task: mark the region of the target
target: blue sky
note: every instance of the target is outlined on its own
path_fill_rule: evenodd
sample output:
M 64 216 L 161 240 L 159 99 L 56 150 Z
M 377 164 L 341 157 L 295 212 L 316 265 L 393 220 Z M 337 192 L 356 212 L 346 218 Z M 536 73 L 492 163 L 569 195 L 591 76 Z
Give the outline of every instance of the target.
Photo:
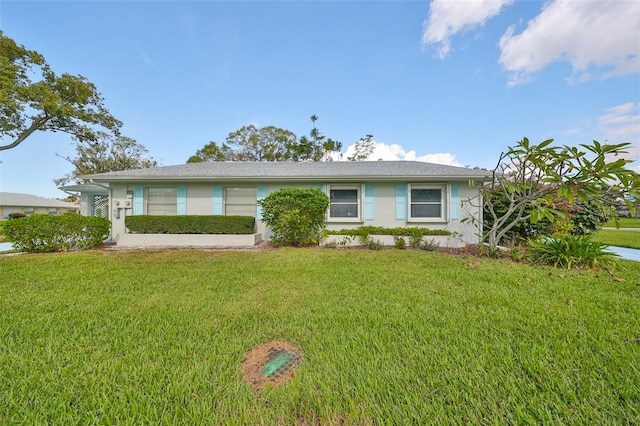
M 501 152 L 525 136 L 535 143 L 553 137 L 558 144 L 574 145 L 593 141 L 631 142 L 632 166 L 640 172 L 640 1 L 544 1 L 483 0 L 473 1 L 167 1 L 0 1 L 0 28 L 18 43 L 41 53 L 57 73 L 81 74 L 97 85 L 109 110 L 124 123 L 122 133 L 141 142 L 161 165 L 181 164 L 209 141 L 224 142 L 229 133 L 245 125 L 277 126 L 305 136 L 312 126 L 309 116 L 318 115 L 317 127 L 328 137 L 343 142 L 343 153 L 366 134 L 373 134 L 378 146 L 371 159 L 413 159 L 465 166 L 493 168 Z M 38 132 L 16 148 L 0 153 L 0 190 L 64 198 L 52 181 L 72 171 L 71 165 L 57 155 L 73 155 L 74 149 L 69 135 Z

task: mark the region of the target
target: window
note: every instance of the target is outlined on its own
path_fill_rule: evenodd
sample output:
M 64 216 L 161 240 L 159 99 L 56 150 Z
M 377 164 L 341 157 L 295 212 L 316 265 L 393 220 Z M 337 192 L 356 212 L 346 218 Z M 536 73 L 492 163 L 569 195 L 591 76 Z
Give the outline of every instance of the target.
M 444 220 L 444 211 L 443 202 L 444 186 L 410 185 L 410 219 L 419 220 L 441 219 Z
M 256 187 L 250 187 L 248 188 L 225 188 L 225 214 L 230 215 L 251 216 L 255 217 L 257 208 L 256 199 Z
M 147 188 L 147 201 L 146 205 L 147 209 L 146 214 L 151 215 L 177 215 L 177 193 L 176 188 Z
M 349 187 L 343 186 L 331 186 L 329 189 L 330 200 L 329 215 L 329 219 L 340 221 L 360 221 L 360 208 L 361 202 L 360 187 L 354 186 Z

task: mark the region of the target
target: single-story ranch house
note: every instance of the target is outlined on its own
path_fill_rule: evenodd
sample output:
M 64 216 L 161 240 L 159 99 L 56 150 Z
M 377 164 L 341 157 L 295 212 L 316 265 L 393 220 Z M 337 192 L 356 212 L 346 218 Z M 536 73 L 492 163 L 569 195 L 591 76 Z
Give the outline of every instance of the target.
M 0 192 L 0 219 L 8 219 L 10 214 L 15 213 L 20 213 L 28 216 L 34 214 L 59 215 L 70 212 L 77 212 L 80 207 L 76 204 L 55 199 L 51 199 L 29 194 L 20 193 Z
M 256 241 L 269 238 L 269 231 L 261 220 L 261 213 L 257 201 L 284 187 L 317 188 L 326 193 L 331 202 L 326 215 L 327 229 L 334 230 L 370 226 L 393 228 L 400 227 L 423 227 L 454 232 L 457 240 L 453 244 L 474 244 L 479 241 L 477 225 L 462 220 L 473 216 L 481 222 L 479 184 L 487 180 L 489 171 L 412 161 L 364 161 L 360 162 L 206 162 L 96 174 L 83 176 L 86 184 L 64 190 L 82 190 L 82 213 L 86 215 L 103 215 L 106 211 L 112 222 L 112 240 L 123 245 L 128 235 L 124 219 L 130 215 L 248 215 L 256 217 Z M 175 235 L 166 241 L 179 242 Z M 462 203 L 472 198 L 474 203 Z

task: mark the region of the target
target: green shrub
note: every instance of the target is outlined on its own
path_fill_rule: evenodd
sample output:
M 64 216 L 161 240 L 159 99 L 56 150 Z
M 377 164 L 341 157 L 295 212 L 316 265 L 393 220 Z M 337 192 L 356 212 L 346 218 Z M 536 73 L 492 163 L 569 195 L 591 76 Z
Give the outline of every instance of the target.
M 370 235 L 382 235 L 405 236 L 421 240 L 425 236 L 447 236 L 453 234 L 449 231 L 443 230 L 436 230 L 425 228 L 412 227 L 406 228 L 399 227 L 397 228 L 392 228 L 369 226 L 363 226 L 352 229 L 332 230 L 325 231 L 327 235 L 346 235 L 356 237 L 367 237 Z
M 440 246 L 440 244 L 433 239 L 428 240 L 422 241 L 419 247 L 423 250 L 426 251 L 437 251 Z
M 366 246 L 371 250 L 376 250 L 374 251 L 382 250 L 383 246 L 382 242 L 377 239 L 373 238 L 368 238 L 367 241 Z
M 306 246 L 319 243 L 325 224 L 325 216 L 330 201 L 326 194 L 317 189 L 284 188 L 268 195 L 257 203 L 262 209 L 263 220 L 272 231 L 271 241 L 275 245 Z
M 36 252 L 75 251 L 90 248 L 102 244 L 109 234 L 110 224 L 108 219 L 100 217 L 90 217 L 75 215 L 52 216 L 46 215 L 34 215 L 18 220 L 8 220 L 4 226 L 4 232 L 8 240 L 13 242 L 14 248 L 21 251 Z
M 394 235 L 394 247 L 401 250 L 406 248 L 406 241 L 404 237 L 402 236 Z
M 568 269 L 575 267 L 586 267 L 597 268 L 601 266 L 609 266 L 613 265 L 619 256 L 616 254 L 607 250 L 608 246 L 602 243 L 592 241 L 591 236 L 585 235 L 567 235 L 562 237 L 545 237 L 538 239 L 529 239 L 528 244 L 530 250 L 527 254 L 527 258 L 537 263 L 547 264 Z
M 177 216 L 167 216 L 137 215 L 125 217 L 125 224 L 129 231 L 134 233 L 151 234 L 253 234 L 255 226 L 255 218 L 250 216 L 224 216 L 220 215 L 208 216 L 197 216 L 193 215 Z

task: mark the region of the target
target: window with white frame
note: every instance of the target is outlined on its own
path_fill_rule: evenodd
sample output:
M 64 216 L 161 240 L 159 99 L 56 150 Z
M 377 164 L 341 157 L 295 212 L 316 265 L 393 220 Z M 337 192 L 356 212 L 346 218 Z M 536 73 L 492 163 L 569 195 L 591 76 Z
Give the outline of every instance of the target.
M 225 215 L 256 216 L 257 207 L 256 188 L 254 187 L 245 187 L 241 188 L 225 188 Z
M 175 188 L 149 187 L 151 188 L 147 188 L 146 207 L 146 215 L 177 215 L 177 189 Z
M 444 201 L 445 199 L 445 185 L 418 185 L 414 184 L 410 185 L 409 198 L 409 216 L 411 220 L 425 221 L 432 220 L 445 220 L 445 214 Z
M 330 205 L 329 210 L 329 220 L 342 221 L 360 221 L 361 201 L 361 186 L 345 186 L 331 185 L 329 188 Z

